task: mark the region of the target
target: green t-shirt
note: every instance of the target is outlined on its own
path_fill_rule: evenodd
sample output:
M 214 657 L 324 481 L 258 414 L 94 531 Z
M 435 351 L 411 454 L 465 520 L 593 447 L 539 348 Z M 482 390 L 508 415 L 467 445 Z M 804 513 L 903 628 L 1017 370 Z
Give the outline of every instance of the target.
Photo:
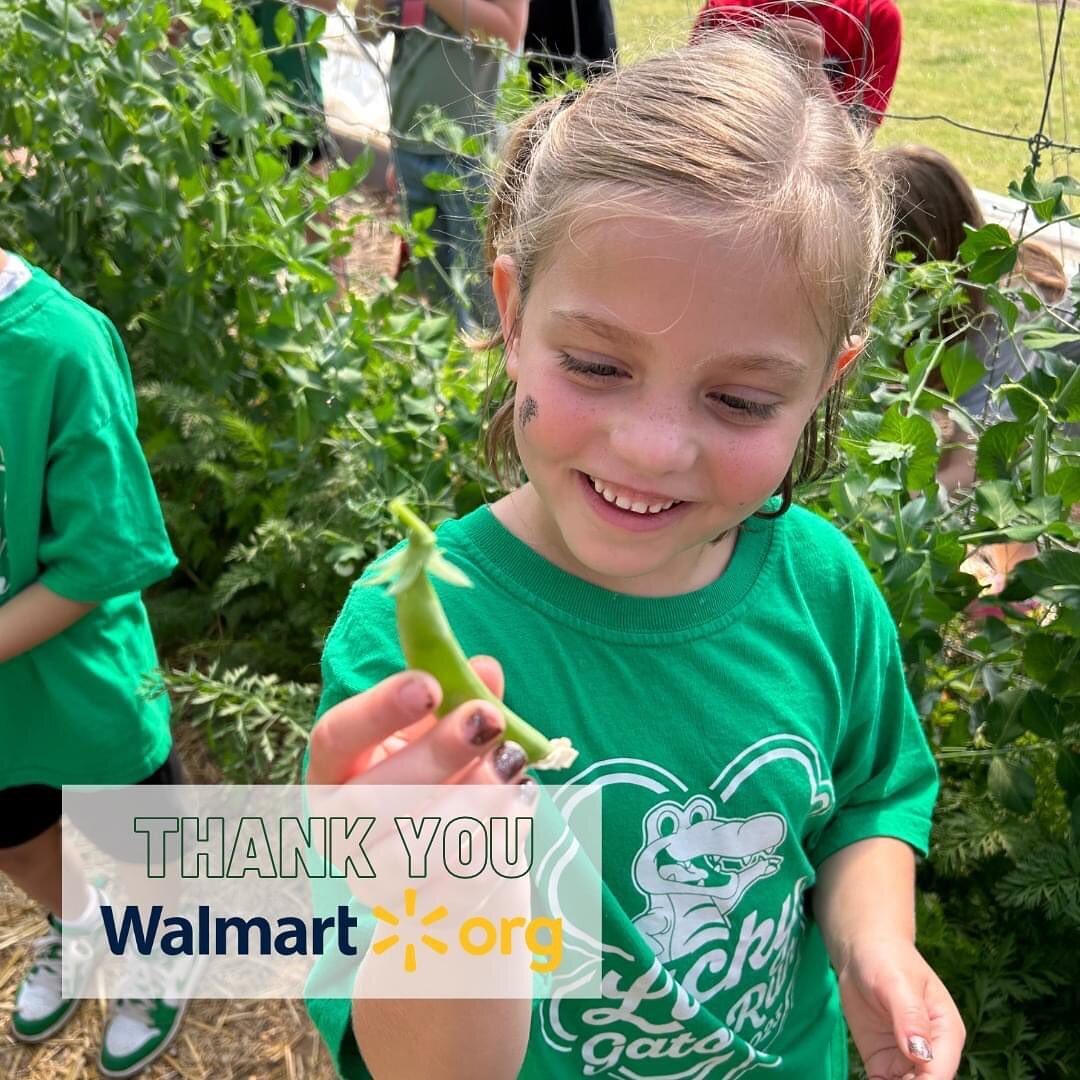
M 0 303 L 0 458 L 4 465 L 0 503 L 0 606 L 37 581 L 67 599 L 98 605 L 60 634 L 0 665 L 0 788 L 26 784 L 126 784 L 142 779 L 164 761 L 171 743 L 168 700 L 163 694 L 150 701 L 139 693 L 140 682 L 158 666 L 141 590 L 167 576 L 176 564 L 146 462 L 136 435 L 137 413 L 131 375 L 123 345 L 110 320 L 66 292 L 54 279 L 35 267 L 30 281 Z
M 288 93 L 304 108 L 313 110 L 321 117 L 323 106 L 323 94 L 320 58 L 316 50 L 308 49 L 304 44 L 310 26 L 318 14 L 296 3 L 285 4 L 279 0 L 260 0 L 252 5 L 250 13 L 261 33 L 264 46 L 272 51 L 270 58 L 275 69 L 284 79 L 288 86 Z M 296 22 L 295 44 L 290 48 L 282 49 L 275 30 L 275 18 L 282 9 L 288 10 Z
M 446 148 L 426 141 L 420 136 L 418 125 L 424 107 L 438 106 L 445 118 L 462 126 L 467 134 L 490 138 L 493 132 L 496 97 L 502 71 L 500 54 L 497 49 L 463 39 L 461 35 L 431 10 L 425 8 L 425 28 L 399 32 L 396 37 L 389 79 L 390 112 L 396 147 L 420 154 L 444 154 Z
M 847 1080 L 846 1039 L 834 973 L 805 900 L 822 860 L 848 844 L 874 836 L 896 837 L 925 853 L 937 783 L 936 769 L 904 680 L 895 628 L 880 594 L 849 543 L 831 524 L 797 507 L 777 520 L 751 519 L 742 526 L 730 565 L 714 584 L 684 596 L 650 599 L 612 593 L 567 575 L 515 538 L 485 508 L 438 529 L 440 545 L 474 582 L 471 590 L 436 584 L 466 654 L 495 654 L 504 667 L 509 705 L 548 735 L 569 735 L 581 756 L 568 772 L 536 774 L 544 781 L 603 785 L 603 1000 L 538 999 L 522 1077 L 534 1080 L 603 1075 L 648 1078 L 763 1076 L 788 1080 Z M 395 637 L 392 602 L 382 589 L 355 587 L 331 634 L 323 658 L 323 711 L 404 666 Z M 367 1076 L 350 1024 L 348 999 L 310 999 L 309 1009 L 344 1077 Z

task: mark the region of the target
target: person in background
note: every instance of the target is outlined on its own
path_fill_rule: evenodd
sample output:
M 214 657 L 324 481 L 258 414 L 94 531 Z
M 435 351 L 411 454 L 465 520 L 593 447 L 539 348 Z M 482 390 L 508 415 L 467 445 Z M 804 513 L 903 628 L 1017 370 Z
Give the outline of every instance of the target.
M 389 27 L 395 38 L 390 74 L 390 104 L 393 176 L 407 217 L 430 208 L 435 214 L 429 230 L 437 245 L 434 263 L 412 259 L 420 288 L 432 299 L 450 306 L 462 327 L 471 330 L 492 323 L 495 309 L 490 287 L 482 272 L 481 236 L 475 213 L 485 201 L 485 180 L 478 157 L 448 147 L 423 131 L 423 117 L 433 106 L 468 135 L 487 142 L 493 134 L 496 96 L 505 54 L 519 52 L 524 38 L 529 0 L 372 0 L 360 0 L 356 7 L 357 22 L 368 36 L 379 36 Z M 455 190 L 440 190 L 427 184 L 424 179 L 433 173 L 449 175 L 458 182 Z
M 73 986 L 87 988 L 97 959 L 88 935 L 100 922 L 101 888 L 88 882 L 77 855 L 60 829 L 63 785 L 183 785 L 183 771 L 172 747 L 168 696 L 147 694 L 145 683 L 157 670 L 156 650 L 140 591 L 168 576 L 176 564 L 145 458 L 136 435 L 136 403 L 125 349 L 109 319 L 72 296 L 54 279 L 11 253 L 0 252 L 0 832 L 0 870 L 46 911 L 49 921 L 15 997 L 10 1033 L 22 1042 L 39 1043 L 60 1032 L 82 1002 L 61 992 L 61 957 Z M 184 999 L 122 999 L 110 1007 L 97 1065 L 106 1076 L 131 1076 L 164 1051 L 177 1033 L 186 1003 Z
M 874 128 L 882 122 L 896 80 L 901 51 L 902 17 L 894 0 L 802 0 L 708 0 L 698 15 L 691 33 L 691 41 L 696 41 L 716 27 L 751 28 L 765 18 L 803 19 L 820 25 L 824 35 L 824 67 L 834 92 L 860 126 Z
M 976 230 L 987 223 L 973 188 L 947 157 L 929 146 L 908 144 L 884 149 L 881 159 L 894 191 L 892 238 L 893 256 L 904 250 L 919 262 L 956 260 L 967 234 L 965 226 Z M 986 370 L 981 380 L 958 399 L 961 406 L 975 418 L 989 423 L 1005 417 L 1001 405 L 993 403 L 991 393 L 1005 381 L 1022 378 L 1036 363 L 1036 355 L 1022 345 L 1023 328 L 1033 315 L 1022 310 L 1018 327 L 1010 333 L 994 310 L 986 303 L 982 289 L 968 288 L 964 305 L 944 315 L 939 330 L 942 336 L 962 335 Z M 1067 283 L 1062 265 L 1046 245 L 1031 239 L 1020 246 L 1016 265 L 1001 283 L 1002 287 L 1020 287 L 1034 293 L 1049 307 L 1065 298 Z M 974 451 L 966 444 L 944 450 L 938 476 L 947 489 L 970 485 L 974 478 Z M 942 417 L 941 424 L 949 426 L 943 435 L 966 443 L 971 440 Z
M 572 71 L 587 77 L 615 63 L 617 45 L 614 19 L 609 0 L 530 0 L 524 47 L 528 56 L 532 90 L 538 94 L 543 92 L 545 76 L 563 79 Z

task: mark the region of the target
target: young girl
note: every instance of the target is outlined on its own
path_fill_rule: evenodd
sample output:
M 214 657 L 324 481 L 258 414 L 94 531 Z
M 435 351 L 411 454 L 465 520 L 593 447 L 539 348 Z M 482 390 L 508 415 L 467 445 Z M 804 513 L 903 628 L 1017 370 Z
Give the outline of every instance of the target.
M 718 32 L 700 45 L 654 58 L 594 82 L 578 96 L 535 108 L 512 131 L 493 201 L 488 242 L 510 389 L 490 428 L 489 454 L 503 468 L 519 464 L 528 479 L 497 502 L 439 529 L 439 543 L 475 588 L 438 587 L 456 634 L 489 686 L 540 730 L 570 737 L 581 754 L 572 768 L 542 779 L 603 786 L 603 1000 L 459 1001 L 312 1000 L 309 1007 L 344 1077 L 721 1077 L 847 1078 L 845 1021 L 871 1078 L 953 1077 L 965 1036 L 954 1002 L 914 947 L 914 856 L 926 850 L 937 774 L 904 681 L 894 624 L 873 582 L 844 537 L 819 517 L 789 506 L 793 482 L 815 468 L 819 408 L 829 414 L 877 285 L 889 220 L 881 185 L 851 124 L 819 76 L 785 47 Z M 463 771 L 466 783 L 520 783 L 525 759 L 488 705 L 470 702 L 434 726 L 438 687 L 426 673 L 402 670 L 391 601 L 380 589 L 354 588 L 325 648 L 322 715 L 311 736 L 308 782 L 439 783 Z

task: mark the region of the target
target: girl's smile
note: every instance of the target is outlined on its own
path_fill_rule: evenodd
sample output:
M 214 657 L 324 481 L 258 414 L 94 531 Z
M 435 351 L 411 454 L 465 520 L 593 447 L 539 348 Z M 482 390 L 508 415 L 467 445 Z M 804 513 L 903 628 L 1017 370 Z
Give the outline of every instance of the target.
M 516 443 L 529 483 L 493 507 L 503 524 L 558 566 L 613 591 L 643 595 L 674 595 L 703 587 L 722 573 L 734 547 L 736 525 L 759 509 L 783 481 L 807 421 L 827 388 L 832 368 L 818 321 L 791 259 L 732 230 L 721 236 L 703 235 L 674 220 L 647 213 L 602 214 L 594 210 L 577 221 L 552 262 L 538 271 L 520 312 L 514 263 L 504 257 L 496 263 L 493 281 L 507 338 L 506 371 L 517 387 Z

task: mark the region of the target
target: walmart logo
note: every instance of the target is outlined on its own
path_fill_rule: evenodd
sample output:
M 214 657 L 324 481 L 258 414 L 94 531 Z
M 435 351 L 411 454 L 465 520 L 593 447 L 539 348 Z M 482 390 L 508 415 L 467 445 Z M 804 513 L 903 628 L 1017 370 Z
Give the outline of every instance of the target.
M 404 915 L 410 920 L 415 918 L 416 910 L 416 888 L 406 888 L 404 892 Z M 372 949 L 378 956 L 397 945 L 401 936 L 395 932 L 373 944 Z M 425 933 L 420 938 L 421 942 L 433 951 L 441 955 L 446 953 L 450 946 L 444 941 Z M 440 905 L 424 916 L 419 922 L 424 928 L 447 917 L 448 912 L 445 906 Z M 416 971 L 416 946 L 411 942 L 405 945 L 404 958 L 404 971 L 411 973 Z M 372 912 L 377 919 L 394 927 L 400 926 L 401 920 L 381 906 L 375 906 Z
M 497 922 L 482 916 L 472 916 L 460 924 L 456 933 L 457 944 L 466 955 L 483 957 L 497 948 L 502 955 L 511 955 L 517 939 L 532 956 L 531 969 L 541 973 L 550 973 L 560 966 L 563 951 L 561 918 L 535 917 L 528 919 L 523 916 L 513 918 L 503 917 Z M 451 950 L 451 943 L 425 932 L 427 928 L 449 917 L 449 913 L 445 905 L 439 905 L 420 918 L 420 942 L 437 955 L 445 955 Z M 404 930 L 402 918 L 380 906 L 376 906 L 371 910 L 376 919 L 391 928 L 391 933 L 374 943 L 371 948 L 375 954 L 381 955 L 394 948 L 401 940 L 401 934 L 393 931 Z M 411 887 L 404 890 L 404 920 L 416 920 L 417 890 Z M 415 943 L 409 942 L 404 945 L 404 971 L 414 973 L 417 969 L 417 951 Z

